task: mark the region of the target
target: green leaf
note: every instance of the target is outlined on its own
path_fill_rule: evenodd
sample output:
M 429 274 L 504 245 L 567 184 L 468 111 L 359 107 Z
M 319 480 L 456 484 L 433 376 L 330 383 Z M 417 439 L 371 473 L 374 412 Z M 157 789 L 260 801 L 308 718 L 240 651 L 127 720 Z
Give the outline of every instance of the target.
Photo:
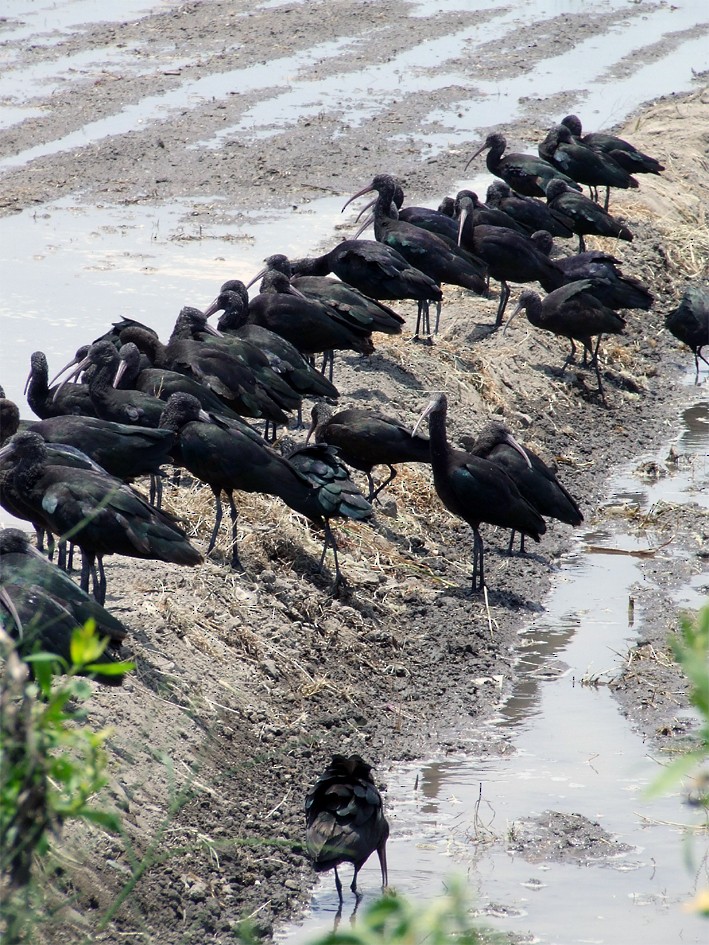
M 70 653 L 73 666 L 82 667 L 99 659 L 107 645 L 107 639 L 98 637 L 96 633 L 96 625 L 94 620 L 90 619 L 82 626 L 76 628 L 72 634 L 70 646 Z
M 645 792 L 645 797 L 651 799 L 668 793 L 678 787 L 683 778 L 687 776 L 705 757 L 705 753 L 701 751 L 693 751 L 685 754 L 668 765 L 662 772 L 648 787 Z
M 116 833 L 120 833 L 121 825 L 120 818 L 115 814 L 105 811 L 88 808 L 82 808 L 77 812 L 79 816 L 88 821 L 94 823 L 110 832 Z
M 108 676 L 114 676 L 123 675 L 131 671 L 136 667 L 134 662 L 123 661 L 125 662 L 107 663 L 95 663 L 87 664 L 84 668 L 90 672 Z

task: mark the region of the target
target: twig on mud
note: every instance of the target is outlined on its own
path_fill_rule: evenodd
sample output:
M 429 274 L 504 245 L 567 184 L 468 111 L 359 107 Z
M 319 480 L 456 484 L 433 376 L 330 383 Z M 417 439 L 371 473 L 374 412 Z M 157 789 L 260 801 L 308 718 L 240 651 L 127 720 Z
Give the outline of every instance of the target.
M 493 622 L 491 614 L 489 605 L 488 590 L 486 585 L 483 586 L 483 588 L 486 612 L 491 639 L 494 640 Z
M 270 818 L 274 814 L 276 813 L 289 797 L 292 792 L 291 789 L 289 789 L 279 803 L 270 811 L 266 814 L 266 818 Z

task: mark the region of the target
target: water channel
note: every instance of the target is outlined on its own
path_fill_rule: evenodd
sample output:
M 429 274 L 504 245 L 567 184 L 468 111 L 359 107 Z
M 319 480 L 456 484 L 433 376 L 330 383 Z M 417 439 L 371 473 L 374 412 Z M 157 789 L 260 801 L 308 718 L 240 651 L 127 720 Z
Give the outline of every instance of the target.
M 661 769 L 642 735 L 624 718 L 606 683 L 615 677 L 644 617 L 632 603 L 637 586 L 652 583 L 652 572 L 673 549 L 669 545 L 652 558 L 602 553 L 603 548 L 631 551 L 659 546 L 652 533 L 630 534 L 623 527 L 624 516 L 600 516 L 603 526 L 579 532 L 563 560 L 542 615 L 522 631 L 517 678 L 490 725 L 490 741 L 505 743 L 500 758 L 449 756 L 387 771 L 387 803 L 392 822 L 389 856 L 390 886 L 418 902 L 442 893 L 446 878 L 462 875 L 482 921 L 498 931 L 520 934 L 523 940 L 554 945 L 705 943 L 707 923 L 682 908 L 709 879 L 707 835 L 701 833 L 689 841 L 679 825 L 700 823 L 678 794 L 650 801 L 643 794 Z M 653 455 L 640 457 L 613 476 L 606 505 L 648 511 L 658 502 L 708 504 L 705 488 L 709 479 L 709 396 L 705 386 L 696 389 L 696 400 L 679 418 L 677 434 Z M 587 818 L 630 849 L 596 863 L 589 859 L 531 862 L 512 852 L 521 823 L 549 811 Z M 318 882 L 306 920 L 283 933 L 282 940 L 297 945 L 332 927 L 338 904 L 330 873 Z M 698 607 L 706 600 L 701 578 L 676 591 L 677 607 Z M 378 866 L 374 856 L 360 876 L 369 896 L 378 892 Z M 670 473 L 650 483 L 634 471 L 649 460 Z M 671 446 L 679 457 L 676 465 L 664 465 Z M 686 862 L 688 849 L 693 858 L 694 870 Z

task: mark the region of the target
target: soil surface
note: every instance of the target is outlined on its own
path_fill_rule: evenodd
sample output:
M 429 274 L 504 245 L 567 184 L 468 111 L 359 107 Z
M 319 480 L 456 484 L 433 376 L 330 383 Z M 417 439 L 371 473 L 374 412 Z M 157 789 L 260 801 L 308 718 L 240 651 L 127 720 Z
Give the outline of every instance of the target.
M 372 524 L 334 523 L 348 586 L 333 597 L 331 572 L 318 569 L 321 537 L 285 507 L 263 497 L 238 496 L 243 575 L 229 571 L 225 542 L 203 566 L 190 570 L 117 558 L 108 562 L 108 606 L 133 630 L 126 652 L 138 666 L 121 691 L 97 690 L 88 715 L 92 726 L 114 725 L 110 743 L 111 799 L 123 815 L 125 837 L 68 830 L 45 886 L 57 905 L 70 898 L 44 933 L 48 941 L 70 941 L 87 932 L 95 942 L 225 943 L 246 916 L 264 936 L 304 907 L 314 876 L 302 850 L 304 792 L 334 752 L 360 752 L 383 776 L 395 761 L 468 750 L 496 752 L 496 744 L 475 737 L 497 704 L 513 673 L 518 630 L 540 611 L 571 530 L 554 522 L 527 555 L 506 556 L 508 534 L 486 527 L 487 596 L 470 594 L 471 533 L 439 504 L 427 467 L 408 466 L 382 495 Z M 434 389 L 449 393 L 449 438 L 476 432 L 491 415 L 503 418 L 520 440 L 557 465 L 560 478 L 581 504 L 589 527 L 611 513 L 603 507 L 608 471 L 664 441 L 693 390 L 682 381 L 692 356 L 664 330 L 664 317 L 687 280 L 703 273 L 709 253 L 703 203 L 707 168 L 709 92 L 658 101 L 619 131 L 668 165 L 662 178 L 644 176 L 638 191 L 612 194 L 612 209 L 635 233 L 633 244 L 588 239 L 622 258 L 624 270 L 646 282 L 657 297 L 651 313 L 628 312 L 626 332 L 601 344 L 606 403 L 597 396 L 594 373 L 574 365 L 559 377 L 567 345 L 517 319 L 507 334 L 491 331 L 497 302 L 446 285 L 441 331 L 432 346 L 412 343 L 413 305 L 394 305 L 409 321 L 402 337 L 376 336 L 373 356 L 337 355 L 335 378 L 343 403 L 382 408 L 412 425 Z M 204 225 L 240 220 L 245 208 L 301 208 L 322 193 L 347 197 L 383 169 L 400 176 L 410 204 L 436 202 L 452 188 L 478 139 L 423 160 L 416 127 L 437 106 L 452 107 L 476 94 L 473 80 L 426 93 L 392 95 L 390 109 L 361 124 L 328 107 L 268 136 L 242 130 L 225 136 L 219 148 L 196 147 L 258 108 L 262 94 L 237 91 L 81 147 L 39 157 L 28 168 L 6 169 L 0 211 L 7 214 L 63 196 L 148 206 L 187 197 Z M 492 17 L 492 11 L 413 17 L 406 2 L 313 2 L 267 9 L 240 2 L 176 4 L 138 21 L 89 26 L 54 43 L 30 45 L 22 54 L 40 64 L 107 44 L 133 52 L 132 69 L 88 69 L 61 94 L 26 102 L 42 112 L 0 133 L 0 160 L 63 137 L 147 96 L 166 94 L 183 82 L 292 55 L 339 36 L 354 39 L 332 65 L 318 63 L 313 73 L 329 83 L 415 44 Z M 652 527 L 686 554 L 657 553 L 636 598 L 643 612 L 642 638 L 614 692 L 633 722 L 658 744 L 676 737 L 674 715 L 685 702 L 683 683 L 667 654 L 666 634 L 677 625 L 671 591 L 705 567 L 706 511 L 656 509 Z M 522 31 L 473 70 L 461 50 L 460 74 L 505 80 L 539 58 L 569 50 L 583 36 L 611 28 L 616 14 L 586 12 L 534 24 L 534 41 Z M 591 858 L 596 845 L 617 856 L 596 823 L 548 811 L 539 821 L 524 823 L 518 851 L 531 859 L 564 856 L 572 846 Z M 549 124 L 575 102 L 571 92 L 550 100 L 525 99 L 519 121 L 505 129 L 511 149 L 542 138 Z M 196 485 L 167 488 L 166 504 L 184 517 L 197 544 L 205 548 L 214 514 L 211 491 Z M 560 253 L 574 252 L 575 241 L 560 241 Z M 420 66 L 435 77 L 436 62 Z

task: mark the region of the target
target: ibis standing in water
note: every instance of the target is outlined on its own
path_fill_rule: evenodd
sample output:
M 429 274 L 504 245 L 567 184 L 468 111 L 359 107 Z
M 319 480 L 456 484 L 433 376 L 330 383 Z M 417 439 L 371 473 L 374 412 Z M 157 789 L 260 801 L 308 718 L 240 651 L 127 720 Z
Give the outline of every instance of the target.
M 389 826 L 383 811 L 382 799 L 371 774 L 372 767 L 356 754 L 347 756 L 335 754 L 327 768 L 307 793 L 305 803 L 307 849 L 316 872 L 322 872 L 333 869 L 340 904 L 343 900 L 342 885 L 337 869 L 343 863 L 353 863 L 354 875 L 350 888 L 358 898 L 357 875 L 371 854 L 376 851 L 379 858 L 383 887 L 387 887 L 388 879 L 386 855 L 386 845 L 389 834 Z
M 427 416 L 429 424 L 431 459 L 435 489 L 444 506 L 451 512 L 468 523 L 474 531 L 472 589 L 474 593 L 484 588 L 484 549 L 479 527 L 484 522 L 529 535 L 537 542 L 546 530 L 545 522 L 533 506 L 524 498 L 511 478 L 497 465 L 483 458 L 455 449 L 449 444 L 446 431 L 447 401 L 445 394 L 439 393 L 428 403 L 416 424 L 414 431 Z M 516 444 L 527 462 L 529 461 L 521 447 Z

